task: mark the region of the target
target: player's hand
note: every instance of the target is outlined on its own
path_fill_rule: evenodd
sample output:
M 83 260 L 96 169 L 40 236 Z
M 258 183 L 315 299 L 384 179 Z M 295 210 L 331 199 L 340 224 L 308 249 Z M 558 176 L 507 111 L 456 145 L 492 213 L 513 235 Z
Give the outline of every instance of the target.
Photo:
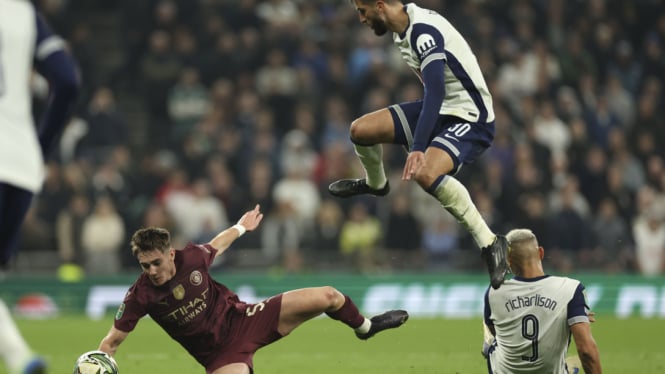
M 253 210 L 247 212 L 239 219 L 238 224 L 242 225 L 247 231 L 251 231 L 257 228 L 263 218 L 263 214 L 260 210 L 260 206 L 258 203 Z
M 411 180 L 419 168 L 423 165 L 425 157 L 423 152 L 419 151 L 414 151 L 409 153 L 403 171 L 402 180 Z
M 591 323 L 596 322 L 595 313 L 596 312 L 590 311 L 588 313 L 589 322 Z

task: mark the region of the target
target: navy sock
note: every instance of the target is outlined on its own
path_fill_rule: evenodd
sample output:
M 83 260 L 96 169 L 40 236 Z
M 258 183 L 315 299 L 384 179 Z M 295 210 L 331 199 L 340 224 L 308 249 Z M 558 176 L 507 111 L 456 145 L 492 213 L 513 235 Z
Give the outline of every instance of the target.
M 4 183 L 0 183 L 0 266 L 6 266 L 11 258 L 17 252 L 20 229 L 33 197 L 33 193 L 29 191 Z

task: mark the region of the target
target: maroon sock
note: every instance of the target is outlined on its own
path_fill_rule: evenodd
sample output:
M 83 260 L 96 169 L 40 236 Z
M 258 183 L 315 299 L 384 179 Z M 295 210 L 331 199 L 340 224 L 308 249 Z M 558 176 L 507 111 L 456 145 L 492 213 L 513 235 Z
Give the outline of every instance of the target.
M 331 318 L 335 320 L 339 320 L 354 329 L 359 327 L 364 323 L 365 317 L 361 314 L 356 306 L 353 302 L 349 297 L 345 295 L 345 302 L 339 310 L 332 312 L 325 313 Z

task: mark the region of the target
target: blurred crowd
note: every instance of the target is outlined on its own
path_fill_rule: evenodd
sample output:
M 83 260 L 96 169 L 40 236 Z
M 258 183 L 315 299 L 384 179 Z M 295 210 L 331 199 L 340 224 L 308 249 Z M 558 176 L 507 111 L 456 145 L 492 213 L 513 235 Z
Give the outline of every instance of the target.
M 386 198 L 331 199 L 326 186 L 336 179 L 364 175 L 349 140 L 348 129 L 353 118 L 391 104 L 421 98 L 423 86 L 403 62 L 389 35 L 380 38 L 358 21 L 352 2 L 341 0 L 95 0 L 44 0 L 37 2 L 54 29 L 67 40 L 80 65 L 85 89 L 76 113 L 48 165 L 48 177 L 25 223 L 22 251 L 56 250 L 61 262 L 79 264 L 92 274 L 113 274 L 135 265 L 127 245 L 131 232 L 144 225 L 170 228 L 176 243 L 205 242 L 259 202 L 266 216 L 261 230 L 240 239 L 226 261 L 229 268 L 242 262 L 242 252 L 259 254 L 251 261 L 293 273 L 330 267 L 366 272 L 400 270 L 479 270 L 483 266 L 472 240 L 438 203 L 412 183 L 399 181 L 406 153 L 401 147 L 383 147 L 393 190 Z M 468 1 L 418 0 L 418 5 L 439 11 L 461 31 L 476 54 L 493 95 L 497 129 L 495 142 L 479 161 L 462 169 L 458 176 L 469 189 L 478 208 L 495 231 L 502 232 L 518 227 L 532 228 L 546 250 L 546 266 L 553 272 L 591 271 L 663 274 L 665 266 L 665 1 L 653 0 L 482 0 Z M 108 16 L 111 26 L 98 31 L 89 14 Z M 107 56 L 123 57 L 109 69 Z

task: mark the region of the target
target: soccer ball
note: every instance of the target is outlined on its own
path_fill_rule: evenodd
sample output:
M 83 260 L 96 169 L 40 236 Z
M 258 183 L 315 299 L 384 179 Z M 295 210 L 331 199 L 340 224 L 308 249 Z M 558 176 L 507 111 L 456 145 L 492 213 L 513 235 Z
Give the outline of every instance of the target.
M 83 354 L 77 359 L 74 369 L 73 374 L 119 374 L 119 369 L 114 359 L 109 355 L 102 351 L 96 350 L 94 351 L 90 351 Z

